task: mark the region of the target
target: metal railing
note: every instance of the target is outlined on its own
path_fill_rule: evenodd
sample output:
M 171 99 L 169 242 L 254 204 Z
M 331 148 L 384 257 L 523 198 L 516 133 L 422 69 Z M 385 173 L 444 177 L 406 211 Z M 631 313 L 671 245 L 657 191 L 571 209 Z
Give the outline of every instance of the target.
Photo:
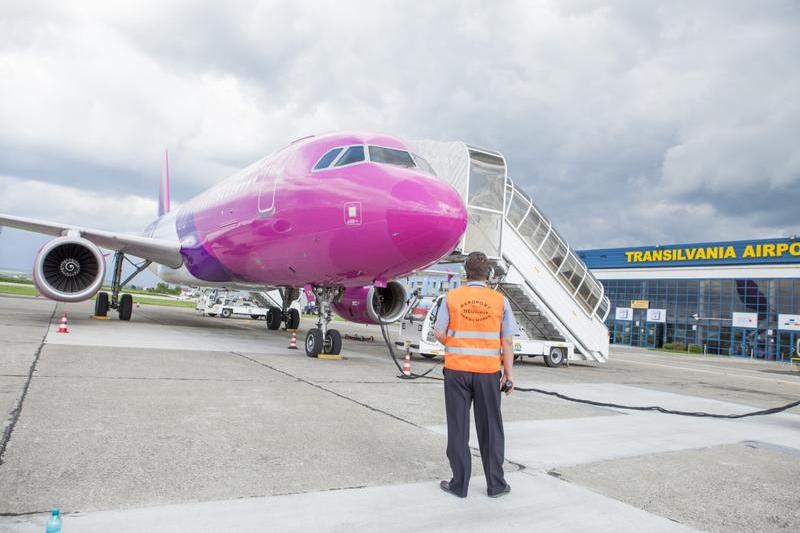
M 585 313 L 590 317 L 595 316 L 603 323 L 610 310 L 610 301 L 604 294 L 604 287 L 594 276 L 561 236 L 555 231 L 550 221 L 541 214 L 528 195 L 516 187 L 510 177 L 507 177 L 507 199 L 504 215 L 506 221 L 522 239 L 528 247 L 546 266 L 566 291 L 570 293 Z

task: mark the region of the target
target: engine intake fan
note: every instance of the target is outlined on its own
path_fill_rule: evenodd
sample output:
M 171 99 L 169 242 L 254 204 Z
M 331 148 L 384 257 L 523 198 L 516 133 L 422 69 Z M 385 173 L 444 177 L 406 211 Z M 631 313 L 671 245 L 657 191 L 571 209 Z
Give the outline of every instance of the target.
M 88 240 L 78 237 L 65 236 L 54 239 L 43 246 L 36 256 L 33 275 L 35 285 L 42 294 L 51 299 L 66 302 L 77 302 L 89 299 L 100 289 L 105 275 L 105 260 L 98 247 Z

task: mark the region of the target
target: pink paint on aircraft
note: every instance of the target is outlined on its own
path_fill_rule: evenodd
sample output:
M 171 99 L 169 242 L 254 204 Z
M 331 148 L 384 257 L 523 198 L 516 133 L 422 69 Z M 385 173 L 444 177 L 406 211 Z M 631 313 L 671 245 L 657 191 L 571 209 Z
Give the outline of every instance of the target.
M 362 322 L 394 321 L 405 312 L 405 288 L 393 280 L 435 263 L 455 249 L 467 226 L 467 213 L 463 201 L 454 189 L 436 177 L 427 161 L 411 153 L 407 145 L 395 136 L 367 133 L 339 133 L 303 138 L 249 166 L 170 212 L 168 160 L 165 152 L 159 202 L 159 216 L 145 231 L 144 237 L 0 214 L 0 224 L 55 236 L 37 255 L 34 265 L 34 279 L 42 294 L 59 301 L 83 301 L 97 294 L 96 314 L 105 314 L 109 308 L 119 309 L 120 319 L 130 320 L 132 305 L 130 295 L 120 295 L 123 253 L 144 259 L 137 272 L 152 264 L 155 273 L 168 282 L 188 285 L 239 288 L 281 288 L 283 307 L 272 309 L 266 319 L 271 330 L 285 323 L 289 329 L 299 326 L 299 314 L 287 306 L 300 295 L 300 288 L 312 293 L 319 309 L 317 328 L 309 330 L 306 340 L 306 354 L 338 353 L 342 341 L 337 331 L 327 329 L 332 309 L 347 319 Z M 98 293 L 105 275 L 105 261 L 98 247 L 116 250 L 112 294 Z
M 408 155 L 410 149 L 397 138 L 384 135 L 341 133 L 303 139 L 258 162 L 181 206 L 174 219 L 187 270 L 199 280 L 222 282 L 227 281 L 300 287 L 306 285 L 351 287 L 378 284 L 432 264 L 454 249 L 466 227 L 466 211 L 463 201 L 454 189 L 425 170 L 372 161 L 376 147 L 394 149 Z M 322 157 L 337 149 L 341 150 L 328 168 L 314 169 Z M 401 159 L 402 164 L 414 164 L 412 159 Z M 162 222 L 153 231 L 158 233 Z

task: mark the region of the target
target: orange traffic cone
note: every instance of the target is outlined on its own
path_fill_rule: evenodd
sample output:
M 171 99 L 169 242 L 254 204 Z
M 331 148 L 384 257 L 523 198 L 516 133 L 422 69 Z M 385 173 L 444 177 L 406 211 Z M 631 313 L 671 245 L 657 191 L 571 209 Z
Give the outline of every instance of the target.
M 411 351 L 407 351 L 406 353 L 402 371 L 403 375 L 407 376 L 411 376 L 410 352 Z
M 289 346 L 287 347 L 290 349 L 298 349 L 297 342 L 296 330 L 292 330 L 292 334 Z
M 57 333 L 69 333 L 68 327 L 67 324 L 67 319 L 66 312 L 64 313 L 57 331 Z

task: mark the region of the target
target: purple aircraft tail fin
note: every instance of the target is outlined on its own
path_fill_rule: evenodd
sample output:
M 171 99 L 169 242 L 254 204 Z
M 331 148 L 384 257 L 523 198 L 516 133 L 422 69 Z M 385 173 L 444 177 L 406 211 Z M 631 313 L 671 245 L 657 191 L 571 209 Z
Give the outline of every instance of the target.
M 162 216 L 170 210 L 170 200 L 169 193 L 170 189 L 169 184 L 169 176 L 168 153 L 165 149 L 164 157 L 161 180 L 159 198 L 158 216 Z

